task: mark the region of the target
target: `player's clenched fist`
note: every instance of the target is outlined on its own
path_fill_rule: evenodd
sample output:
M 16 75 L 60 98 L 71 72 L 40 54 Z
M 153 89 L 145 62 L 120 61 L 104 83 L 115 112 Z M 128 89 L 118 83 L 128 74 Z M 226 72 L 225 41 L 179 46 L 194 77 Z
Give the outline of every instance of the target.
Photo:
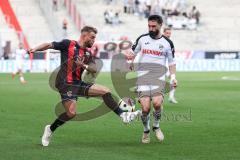
M 170 76 L 170 83 L 175 89 L 177 86 L 177 82 L 175 74 L 174 74 Z

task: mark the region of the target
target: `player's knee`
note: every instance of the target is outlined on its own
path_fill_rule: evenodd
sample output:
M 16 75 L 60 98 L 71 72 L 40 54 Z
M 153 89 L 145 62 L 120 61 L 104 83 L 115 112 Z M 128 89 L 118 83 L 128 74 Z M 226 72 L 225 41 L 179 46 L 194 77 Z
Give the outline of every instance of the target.
M 160 108 L 162 104 L 161 102 L 153 102 L 153 107 L 156 109 L 160 109 Z
M 69 118 L 72 118 L 76 116 L 76 101 L 71 100 L 69 101 L 65 101 L 63 104 L 66 110 L 66 113 Z
M 154 109 L 156 110 L 160 110 L 161 109 L 161 105 L 156 105 L 154 106 L 153 104 Z
M 74 107 L 70 107 L 67 112 L 68 117 L 71 118 L 75 117 L 76 115 L 76 108 Z
M 101 94 L 104 95 L 111 92 L 111 90 L 110 89 L 106 87 L 102 87 Z
M 153 107 L 156 109 L 160 109 L 161 106 L 163 102 L 163 99 L 159 99 L 161 100 L 158 99 L 157 100 L 153 100 L 152 104 L 153 102 Z
M 71 118 L 75 117 L 76 115 L 76 111 L 68 111 L 67 114 L 68 117 Z
M 146 115 L 150 113 L 150 108 L 142 108 L 142 114 L 146 114 Z

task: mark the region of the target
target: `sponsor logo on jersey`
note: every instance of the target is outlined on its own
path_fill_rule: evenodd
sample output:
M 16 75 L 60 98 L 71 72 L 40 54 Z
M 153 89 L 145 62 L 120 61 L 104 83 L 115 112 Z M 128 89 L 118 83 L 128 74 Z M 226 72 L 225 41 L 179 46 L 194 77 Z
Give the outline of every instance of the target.
M 162 52 L 154 50 L 147 49 L 143 49 L 142 52 L 144 54 L 148 54 L 155 55 L 159 56 L 162 55 Z
M 145 42 L 145 46 L 146 45 L 150 44 L 150 42 Z
M 71 97 L 72 95 L 72 91 L 68 91 L 67 94 L 67 96 Z
M 164 47 L 162 44 L 159 44 L 159 48 L 161 52 L 162 51 Z

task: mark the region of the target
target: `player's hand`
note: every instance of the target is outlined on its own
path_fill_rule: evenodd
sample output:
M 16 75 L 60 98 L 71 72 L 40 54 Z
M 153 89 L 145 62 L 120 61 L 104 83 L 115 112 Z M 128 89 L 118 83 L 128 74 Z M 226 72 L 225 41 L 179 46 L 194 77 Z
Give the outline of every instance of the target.
M 171 74 L 170 77 L 170 85 L 175 88 L 177 87 L 177 83 L 176 76 L 175 74 Z
M 131 62 L 129 68 L 132 72 L 134 70 L 134 66 L 133 62 Z
M 126 58 L 128 62 L 131 61 L 129 67 L 129 68 L 132 72 L 134 70 L 134 66 L 133 61 L 135 57 L 134 53 L 132 52 L 134 51 L 129 50 L 125 50 L 123 51 L 122 52 L 122 53 Z
M 171 79 L 170 82 L 171 86 L 175 88 L 177 87 L 178 83 L 176 79 Z
M 126 56 L 126 58 L 130 60 L 130 59 L 134 59 L 135 57 L 134 53 L 130 50 L 125 50 L 121 52 L 123 53 L 122 54 Z
M 37 51 L 36 50 L 31 48 L 32 49 L 27 50 L 27 54 L 33 53 Z
M 84 62 L 85 58 L 84 57 L 80 57 L 78 56 L 76 61 L 75 62 L 77 66 L 84 67 L 85 66 Z

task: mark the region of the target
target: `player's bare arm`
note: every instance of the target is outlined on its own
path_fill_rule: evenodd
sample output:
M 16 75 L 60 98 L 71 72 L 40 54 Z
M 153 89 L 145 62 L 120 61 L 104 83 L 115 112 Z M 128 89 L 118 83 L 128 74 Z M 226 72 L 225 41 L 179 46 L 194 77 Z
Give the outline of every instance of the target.
M 38 51 L 43 51 L 49 49 L 53 49 L 53 47 L 52 43 L 44 43 L 34 48 L 29 50 L 30 54 L 31 53 Z
M 129 68 L 131 69 L 129 70 L 134 70 L 134 60 L 136 56 L 135 56 L 134 52 L 130 49 L 128 50 L 126 50 L 121 53 L 127 57 L 127 59 L 131 59 Z
M 169 65 L 170 79 L 170 83 L 172 83 L 174 87 L 177 87 L 176 73 L 176 64 L 171 64 L 173 65 Z
M 75 62 L 76 64 L 84 69 L 85 69 L 90 72 L 92 73 L 96 73 L 97 72 L 97 68 L 95 63 L 91 62 L 92 63 L 86 64 L 84 62 L 84 58 L 81 58 L 79 56 Z

